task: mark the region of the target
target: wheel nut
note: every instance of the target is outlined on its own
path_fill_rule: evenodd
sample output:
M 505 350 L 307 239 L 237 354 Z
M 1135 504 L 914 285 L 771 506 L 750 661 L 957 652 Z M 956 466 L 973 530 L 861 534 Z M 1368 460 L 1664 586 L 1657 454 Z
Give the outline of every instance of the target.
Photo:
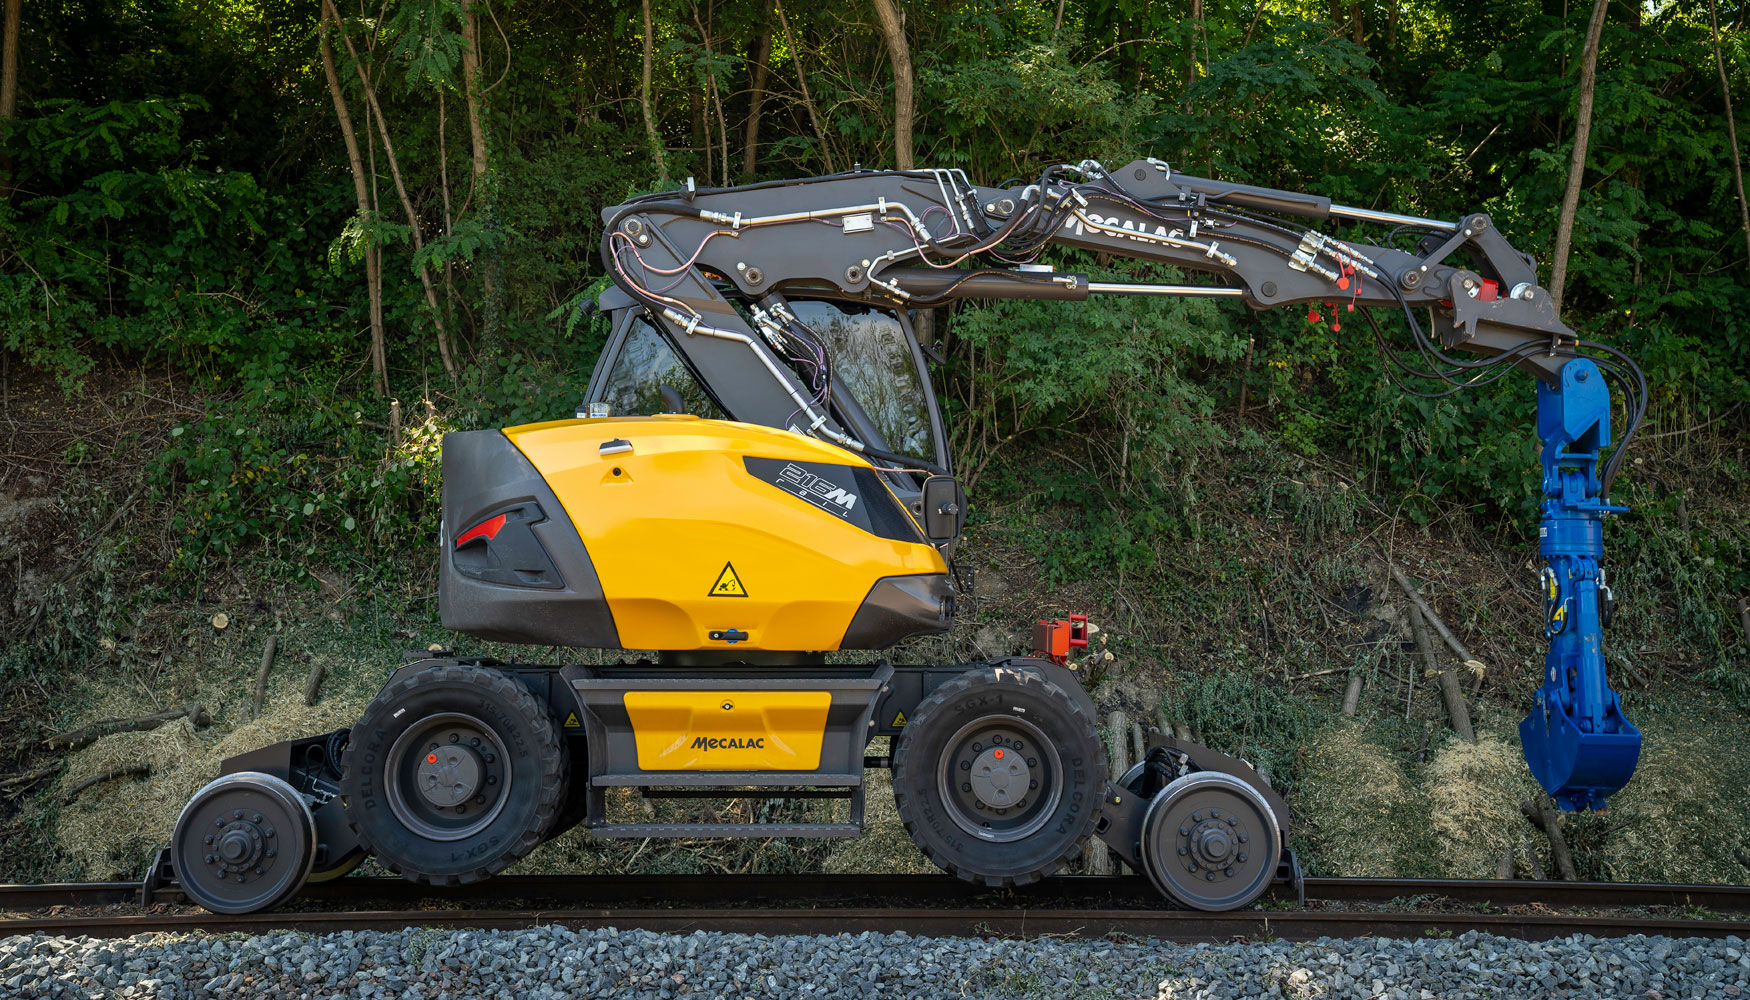
M 972 763 L 970 760 L 963 760 L 960 765 L 962 770 L 970 770 Z
M 493 775 L 488 775 L 485 782 L 489 785 L 496 785 L 498 781 L 497 777 Z
M 1188 854 L 1188 848 L 1185 846 L 1179 846 L 1177 851 L 1180 856 L 1184 856 Z
M 204 842 L 210 845 L 215 842 L 215 836 L 211 834 L 205 835 Z
M 1247 856 L 1244 852 L 1237 854 L 1236 858 L 1236 862 L 1243 863 L 1247 861 Z
M 1029 790 L 1034 790 L 1038 788 L 1038 781 L 1035 779 L 1029 781 Z
M 1224 874 L 1230 877 L 1234 875 L 1234 870 L 1231 866 L 1224 869 Z
M 963 782 L 961 787 L 963 792 L 971 792 L 972 788 L 970 783 Z
M 470 740 L 470 745 L 474 747 L 479 747 L 481 742 L 479 738 L 475 737 Z

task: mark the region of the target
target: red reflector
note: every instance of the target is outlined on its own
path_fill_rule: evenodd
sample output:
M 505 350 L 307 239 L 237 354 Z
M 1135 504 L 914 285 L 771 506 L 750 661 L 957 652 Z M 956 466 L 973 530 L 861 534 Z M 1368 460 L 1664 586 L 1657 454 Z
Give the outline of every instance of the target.
M 993 757 L 998 760 L 1002 759 L 1003 755 L 1003 751 L 999 749 L 993 752 Z
M 494 539 L 505 524 L 508 516 L 501 514 L 482 523 L 457 537 L 454 544 L 458 548 L 467 543 L 478 538 Z
M 428 754 L 427 762 L 435 764 L 437 759 L 435 754 Z

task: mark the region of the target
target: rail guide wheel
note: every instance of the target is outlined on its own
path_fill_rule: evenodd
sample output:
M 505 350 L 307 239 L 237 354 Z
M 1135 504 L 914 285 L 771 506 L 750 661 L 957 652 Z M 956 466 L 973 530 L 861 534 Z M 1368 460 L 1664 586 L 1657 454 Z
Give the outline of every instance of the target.
M 260 772 L 240 772 L 219 777 L 196 792 L 181 812 L 172 839 L 173 864 L 178 881 L 190 899 L 210 911 L 227 915 L 270 910 L 294 896 L 309 876 L 315 857 L 316 829 L 313 814 L 304 798 L 285 780 Z
M 1249 783 L 1232 775 L 1215 771 L 1199 771 L 1176 778 L 1152 798 L 1142 826 L 1140 853 L 1147 876 L 1160 892 L 1190 908 L 1206 911 L 1227 911 L 1250 905 L 1271 886 L 1281 857 L 1281 834 L 1278 820 L 1265 798 Z

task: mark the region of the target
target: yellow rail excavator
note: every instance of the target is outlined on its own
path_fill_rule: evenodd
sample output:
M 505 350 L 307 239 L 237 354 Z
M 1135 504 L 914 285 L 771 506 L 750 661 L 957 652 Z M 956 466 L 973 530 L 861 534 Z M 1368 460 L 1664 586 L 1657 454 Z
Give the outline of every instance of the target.
M 1152 734 L 1145 759 L 1124 775 L 1107 774 L 1094 705 L 1069 661 L 1087 641 L 1085 618 L 1036 623 L 1033 655 L 970 663 L 902 664 L 829 652 L 886 649 L 905 637 L 948 630 L 956 613 L 953 559 L 966 511 L 912 312 L 967 297 L 1080 302 L 1107 295 L 1236 298 L 1256 309 L 1328 303 L 1401 312 L 1411 341 L 1401 352 L 1373 327 L 1391 370 L 1450 393 L 1522 370 L 1536 378 L 1544 496 L 1539 538 L 1548 645 L 1543 682 L 1520 732 L 1533 775 L 1567 809 L 1596 808 L 1633 773 L 1641 740 L 1605 681 L 1601 637 L 1612 603 L 1601 555 L 1609 488 L 1648 396 L 1639 368 L 1611 346 L 1581 339 L 1561 321 L 1530 257 L 1511 248 L 1484 213 L 1447 221 L 1337 205 L 1322 197 L 1181 175 L 1154 158 L 1111 170 L 1094 161 L 1055 165 L 1024 186 L 980 187 L 958 170 L 864 171 L 730 188 L 653 193 L 603 211 L 602 260 L 615 285 L 598 299 L 612 330 L 575 418 L 444 438 L 439 604 L 445 627 L 468 636 L 535 646 L 643 650 L 614 665 L 508 663 L 452 652 L 411 653 L 352 727 L 234 756 L 188 803 L 154 869 L 208 909 L 229 914 L 276 907 L 308 881 L 343 875 L 367 855 L 410 880 L 448 886 L 487 878 L 578 823 L 597 838 L 850 837 L 861 832 L 867 769 L 890 768 L 897 811 L 919 848 L 944 870 L 984 886 L 1025 886 L 1059 869 L 1096 836 L 1175 902 L 1209 911 L 1247 906 L 1279 880 L 1297 880 L 1285 802 L 1246 762 L 1163 733 Z M 841 822 L 615 823 L 606 797 L 616 787 L 654 795 L 846 799 Z M 1145 259 L 1213 277 L 1202 284 L 1107 283 L 1033 262 L 1052 245 Z M 1611 451 L 1612 382 L 1624 401 L 1629 431 Z M 879 736 L 892 737 L 890 755 L 867 755 Z

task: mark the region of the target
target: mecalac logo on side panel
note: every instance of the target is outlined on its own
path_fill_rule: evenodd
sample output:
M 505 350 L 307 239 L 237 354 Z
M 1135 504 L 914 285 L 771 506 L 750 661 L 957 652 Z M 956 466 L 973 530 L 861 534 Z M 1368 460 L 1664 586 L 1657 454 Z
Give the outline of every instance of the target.
M 696 738 L 691 745 L 691 749 L 709 750 L 714 749 L 764 749 L 765 738 L 718 738 L 701 736 Z
M 825 478 L 813 474 L 792 462 L 779 471 L 779 477 L 775 484 L 785 490 L 841 517 L 848 518 L 858 501 L 858 496 Z

